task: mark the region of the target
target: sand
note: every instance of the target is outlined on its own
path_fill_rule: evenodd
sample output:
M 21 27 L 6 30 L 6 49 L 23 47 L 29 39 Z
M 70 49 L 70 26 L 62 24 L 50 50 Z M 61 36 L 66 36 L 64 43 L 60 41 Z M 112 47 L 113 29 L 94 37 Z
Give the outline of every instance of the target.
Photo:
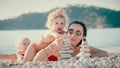
M 100 57 L 102 58 L 97 57 L 85 59 L 83 62 L 80 62 L 77 58 L 73 57 L 67 60 L 62 60 L 54 61 L 44 62 L 46 61 L 38 62 L 28 62 L 24 64 L 19 64 L 21 63 L 17 64 L 8 64 L 0 62 L 0 68 L 120 68 L 120 54 L 114 54 L 116 53 L 112 54 L 108 57 Z

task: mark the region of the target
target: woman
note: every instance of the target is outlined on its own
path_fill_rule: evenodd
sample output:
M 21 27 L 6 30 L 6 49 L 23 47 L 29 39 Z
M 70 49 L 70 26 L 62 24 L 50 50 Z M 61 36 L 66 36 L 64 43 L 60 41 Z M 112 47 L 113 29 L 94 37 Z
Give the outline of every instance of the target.
M 68 35 L 70 39 L 71 44 L 70 49 L 74 50 L 73 51 L 72 56 L 76 56 L 80 51 L 82 40 L 83 39 L 87 36 L 87 29 L 84 23 L 77 21 L 75 21 L 71 23 L 68 27 Z M 96 57 L 101 57 L 108 56 L 108 53 L 105 51 L 95 48 L 91 46 L 90 47 L 89 46 L 90 52 L 93 57 L 98 56 Z

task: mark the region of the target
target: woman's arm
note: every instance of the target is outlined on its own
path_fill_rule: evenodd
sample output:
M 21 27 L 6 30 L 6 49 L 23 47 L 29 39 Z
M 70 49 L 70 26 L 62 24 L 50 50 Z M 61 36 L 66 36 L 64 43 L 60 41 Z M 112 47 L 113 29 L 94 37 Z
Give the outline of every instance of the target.
M 108 52 L 105 51 L 100 49 L 95 48 L 91 46 L 88 48 L 90 48 L 90 52 L 93 57 L 108 57 L 109 56 Z
M 15 63 L 17 59 L 16 54 L 0 54 L 0 59 L 6 59 L 7 61 L 7 63 Z
M 8 54 L 0 54 L 0 59 L 10 59 L 10 58 Z

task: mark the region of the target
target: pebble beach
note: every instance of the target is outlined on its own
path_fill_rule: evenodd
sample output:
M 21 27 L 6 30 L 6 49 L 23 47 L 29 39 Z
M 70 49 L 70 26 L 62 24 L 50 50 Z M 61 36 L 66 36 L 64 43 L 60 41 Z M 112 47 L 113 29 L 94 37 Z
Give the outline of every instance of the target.
M 120 54 L 116 53 L 111 53 L 109 57 L 101 57 L 87 58 L 83 61 L 81 62 L 77 59 L 79 58 L 73 57 L 72 58 L 65 60 L 51 61 L 47 62 L 45 61 L 39 62 L 28 62 L 24 64 L 20 63 L 16 64 L 9 64 L 1 62 L 0 63 L 0 68 L 120 68 Z

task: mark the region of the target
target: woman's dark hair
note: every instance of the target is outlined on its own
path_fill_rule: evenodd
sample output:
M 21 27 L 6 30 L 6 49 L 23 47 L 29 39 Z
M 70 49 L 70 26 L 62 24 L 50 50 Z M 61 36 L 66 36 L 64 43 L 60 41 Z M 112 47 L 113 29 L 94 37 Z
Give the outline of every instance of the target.
M 73 21 L 73 22 L 69 24 L 68 28 L 73 24 L 77 24 L 82 26 L 83 28 L 83 36 L 85 36 L 86 38 L 87 34 L 87 30 L 86 26 L 83 22 L 77 21 Z M 82 40 L 80 40 L 80 42 L 76 45 L 79 46 L 82 42 Z

